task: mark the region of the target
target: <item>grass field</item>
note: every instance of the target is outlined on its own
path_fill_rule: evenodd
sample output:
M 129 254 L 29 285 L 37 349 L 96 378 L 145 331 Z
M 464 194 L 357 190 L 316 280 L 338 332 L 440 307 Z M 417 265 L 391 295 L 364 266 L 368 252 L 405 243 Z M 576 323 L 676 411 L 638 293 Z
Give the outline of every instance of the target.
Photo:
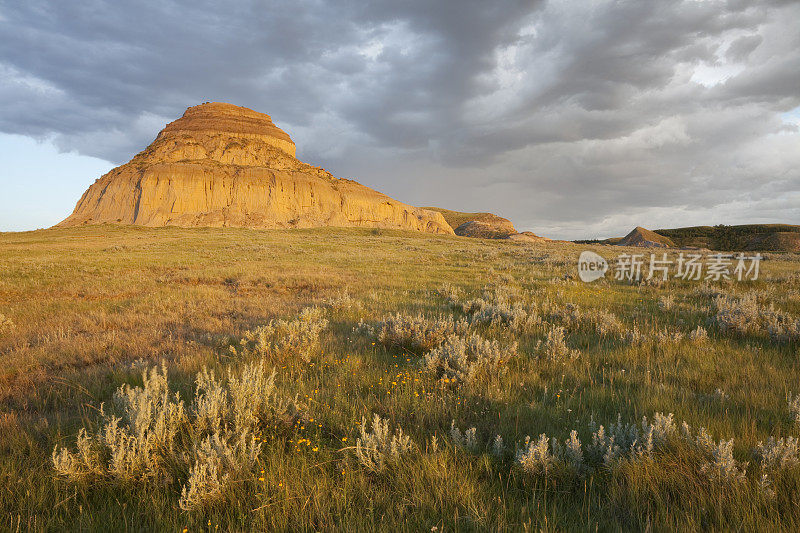
M 605 279 L 588 285 L 575 279 L 578 253 L 591 248 L 608 257 L 625 250 L 564 244 L 531 244 L 372 230 L 277 230 L 88 227 L 0 235 L 0 528 L 4 530 L 198 531 L 263 530 L 555 531 L 570 530 L 800 530 L 800 399 L 800 255 L 768 256 L 758 281 L 709 283 L 690 281 L 632 284 Z

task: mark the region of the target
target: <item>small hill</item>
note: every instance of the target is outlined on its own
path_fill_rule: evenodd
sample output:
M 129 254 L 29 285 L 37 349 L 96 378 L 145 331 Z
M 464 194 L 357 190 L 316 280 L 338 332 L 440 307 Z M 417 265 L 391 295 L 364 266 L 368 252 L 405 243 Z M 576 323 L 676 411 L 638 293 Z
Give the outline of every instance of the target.
M 287 133 L 276 126 L 269 115 L 231 104 L 215 102 L 189 107 L 183 116 L 167 125 L 150 145 L 129 162 L 110 171 L 95 182 L 83 195 L 71 215 L 58 226 L 111 223 L 150 226 L 280 228 L 305 228 L 327 226 L 399 229 L 453 235 L 453 230 L 441 214 L 407 205 L 351 180 L 336 178 L 323 169 L 295 159 L 295 145 Z
M 518 234 L 513 225 L 509 220 L 494 214 L 485 212 L 477 213 L 458 212 L 440 208 L 432 207 L 426 207 L 423 208 L 441 213 L 446 221 L 453 229 L 457 235 L 480 238 L 501 239 L 507 238 L 511 235 Z
M 475 238 L 512 240 L 520 242 L 536 243 L 549 242 L 552 240 L 539 236 L 529 231 L 519 233 L 510 220 L 488 212 L 471 213 L 454 211 L 435 207 L 425 207 L 424 209 L 441 213 L 445 220 L 453 229 L 456 235 Z
M 533 242 L 537 243 L 546 242 L 551 242 L 552 240 L 548 238 L 539 236 L 532 232 L 527 231 L 518 233 L 506 237 L 510 240 L 518 241 L 523 242 Z
M 615 244 L 621 246 L 648 247 L 675 247 L 674 242 L 668 238 L 646 229 L 642 227 L 637 227 Z
M 679 247 L 693 247 L 724 251 L 762 251 L 797 252 L 797 240 L 800 235 L 800 226 L 796 225 L 776 224 L 756 224 L 749 225 L 725 226 L 727 225 L 689 227 L 672 229 L 658 229 L 657 233 L 671 239 Z

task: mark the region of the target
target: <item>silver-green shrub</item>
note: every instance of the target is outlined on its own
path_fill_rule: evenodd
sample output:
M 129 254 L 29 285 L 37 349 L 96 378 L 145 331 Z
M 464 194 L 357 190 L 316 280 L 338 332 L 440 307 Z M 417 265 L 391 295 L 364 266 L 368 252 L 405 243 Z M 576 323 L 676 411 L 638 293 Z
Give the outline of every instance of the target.
M 537 358 L 558 362 L 564 362 L 576 359 L 581 355 L 578 350 L 569 348 L 566 343 L 565 338 L 565 328 L 562 326 L 552 326 L 548 332 L 545 341 L 537 343 L 536 352 Z
M 171 392 L 165 366 L 157 367 L 143 373 L 143 387 L 124 385 L 114 394 L 114 414 L 101 407 L 101 427 L 92 435 L 84 427 L 78 432 L 75 452 L 60 446 L 54 447 L 52 459 L 55 472 L 73 481 L 91 476 L 131 483 L 152 478 L 165 480 L 189 473 L 179 502 L 182 508 L 190 509 L 215 501 L 234 476 L 252 467 L 261 448 L 256 436 L 279 421 L 290 424 L 299 417 L 300 407 L 296 399 L 287 399 L 278 394 L 275 385 L 275 372 L 265 373 L 263 361 L 245 366 L 239 373 L 229 372 L 226 381 L 219 381 L 212 372 L 204 369 L 196 376 L 196 389 L 191 405 L 187 408 L 177 392 Z
M 498 341 L 486 339 L 474 333 L 466 337 L 455 335 L 450 335 L 441 346 L 437 347 L 426 355 L 424 361 L 425 368 L 441 379 L 463 382 L 471 381 L 484 371 L 500 369 L 502 363 L 515 356 L 517 348 L 516 343 L 507 348 L 503 349 Z
M 296 319 L 288 320 L 280 319 L 270 321 L 270 323 L 250 331 L 245 332 L 243 342 L 245 346 L 261 356 L 275 360 L 281 360 L 292 357 L 296 357 L 307 363 L 318 353 L 320 347 L 319 340 L 328 323 L 321 308 L 315 307 L 310 307 L 303 310 Z
M 450 431 L 450 435 L 453 442 L 457 447 L 472 451 L 476 451 L 478 447 L 477 436 L 477 429 L 474 427 L 467 429 L 462 432 L 455 424 L 454 419 L 451 423 Z
M 762 303 L 763 297 L 756 293 L 749 293 L 742 296 L 718 296 L 714 301 L 714 309 L 715 313 L 711 320 L 724 332 L 731 332 L 735 334 L 743 334 L 764 335 L 770 337 L 773 341 L 783 342 L 800 339 L 800 319 L 792 316 L 775 308 L 773 304 L 766 305 Z
M 534 306 L 522 303 L 517 292 L 507 289 L 496 288 L 492 290 L 485 290 L 482 297 L 469 300 L 462 300 L 460 292 L 449 292 L 448 297 L 448 303 L 452 307 L 460 310 L 470 317 L 471 323 L 499 327 L 504 327 L 519 333 L 525 333 L 535 326 L 541 323 L 541 319 Z
M 367 420 L 363 417 L 360 429 L 361 436 L 356 440 L 355 455 L 363 467 L 372 472 L 381 472 L 388 464 L 397 464 L 401 456 L 409 451 L 413 445 L 410 438 L 403 434 L 402 428 L 398 427 L 395 432 L 391 430 L 388 421 L 375 414 L 372 421 L 372 431 L 367 431 Z
M 362 323 L 357 328 L 386 346 L 400 346 L 416 352 L 426 352 L 440 345 L 451 335 L 463 335 L 467 333 L 469 326 L 465 319 L 455 320 L 451 315 L 437 316 L 427 316 L 423 314 L 407 315 L 398 313 L 386 317 L 373 326 Z

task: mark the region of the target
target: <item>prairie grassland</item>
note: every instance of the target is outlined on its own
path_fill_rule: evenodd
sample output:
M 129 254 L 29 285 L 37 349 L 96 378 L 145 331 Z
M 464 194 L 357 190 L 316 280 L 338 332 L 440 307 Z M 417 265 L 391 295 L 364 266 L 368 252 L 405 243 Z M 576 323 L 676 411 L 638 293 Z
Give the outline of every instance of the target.
M 92 227 L 0 235 L 0 528 L 15 530 L 515 530 L 800 530 L 800 367 L 800 256 L 769 256 L 757 282 L 628 284 L 605 279 L 588 285 L 575 280 L 577 255 L 587 246 L 487 241 L 396 232 L 336 229 L 277 231 L 206 229 Z M 610 259 L 618 249 L 591 247 Z

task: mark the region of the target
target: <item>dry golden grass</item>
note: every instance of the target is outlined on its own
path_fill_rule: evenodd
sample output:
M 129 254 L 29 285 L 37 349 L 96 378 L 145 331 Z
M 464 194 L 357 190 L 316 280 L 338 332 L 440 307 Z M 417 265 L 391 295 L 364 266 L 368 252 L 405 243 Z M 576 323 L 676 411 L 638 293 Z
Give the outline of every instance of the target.
M 798 338 L 767 331 L 779 315 L 783 327 L 800 316 L 800 262 L 795 255 L 769 257 L 758 282 L 705 284 L 681 281 L 635 285 L 606 280 L 587 285 L 575 280 L 577 255 L 587 247 L 567 244 L 531 244 L 371 230 L 279 230 L 143 228 L 107 226 L 0 234 L 0 522 L 5 529 L 171 530 L 196 529 L 358 530 L 683 529 L 796 529 L 799 525 L 800 472 L 792 459 L 797 410 L 788 393 L 800 393 Z M 123 385 L 142 386 L 141 373 L 164 360 L 171 388 L 189 407 L 196 398 L 194 379 L 204 366 L 222 377 L 259 361 L 276 369 L 275 388 L 282 397 L 297 398 L 304 411 L 292 426 L 258 426 L 260 449 L 254 464 L 232 472 L 207 505 L 202 497 L 180 499 L 191 473 L 182 455 L 151 480 L 124 482 L 102 473 L 74 481 L 57 474 L 50 459 L 55 446 L 75 450 L 80 427 L 92 436 L 103 426 L 100 405 L 111 413 L 115 391 Z M 592 438 L 591 420 L 610 428 L 619 413 L 626 429 L 660 412 L 691 425 L 691 438 L 663 430 L 656 446 L 636 445 L 637 455 L 621 450 L 606 467 Z M 469 331 L 454 327 L 455 335 L 479 335 L 491 343 L 492 356 L 463 379 L 442 367 L 471 362 L 457 350 L 426 370 L 425 357 L 446 335 L 433 334 L 450 318 L 467 322 Z M 274 337 L 293 335 L 292 320 L 309 305 L 321 308 L 327 324 L 317 345 L 304 350 Z M 176 430 L 178 451 L 199 449 L 205 436 L 189 425 Z M 738 301 L 756 327 L 725 328 Z M 385 435 L 360 425 L 376 415 L 387 423 Z M 391 452 L 391 438 L 403 429 L 402 453 Z M 388 458 L 380 469 L 365 467 L 363 457 Z M 396 315 L 390 332 L 380 336 L 380 320 Z M 545 454 L 540 435 L 561 444 Z M 584 462 L 576 461 L 576 441 L 583 443 Z M 594 247 L 608 257 L 625 250 Z M 257 331 L 273 335 L 259 345 Z M 274 320 L 278 331 L 258 329 Z

